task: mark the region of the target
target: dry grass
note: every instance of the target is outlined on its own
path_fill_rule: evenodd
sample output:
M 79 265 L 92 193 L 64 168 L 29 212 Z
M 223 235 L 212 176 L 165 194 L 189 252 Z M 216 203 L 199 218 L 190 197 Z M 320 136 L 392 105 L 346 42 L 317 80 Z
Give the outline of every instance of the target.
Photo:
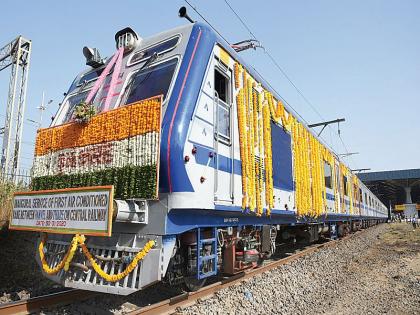
M 403 222 L 404 223 L 393 223 L 389 225 L 389 230 L 380 237 L 384 242 L 386 244 L 390 246 L 394 246 L 411 247 L 420 248 L 420 227 L 417 227 L 417 229 L 414 229 L 411 223 L 407 223 Z
M 0 180 L 0 230 L 4 228 L 8 222 L 10 213 L 12 208 L 12 200 L 14 192 L 19 191 L 25 190 L 27 189 L 22 186 L 20 186 L 15 184 L 11 182 L 4 182 Z

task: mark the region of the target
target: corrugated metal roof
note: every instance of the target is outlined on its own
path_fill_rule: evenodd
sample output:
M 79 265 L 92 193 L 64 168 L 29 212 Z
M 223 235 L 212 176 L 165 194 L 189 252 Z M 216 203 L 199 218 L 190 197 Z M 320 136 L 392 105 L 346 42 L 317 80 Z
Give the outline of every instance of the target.
M 374 181 L 395 180 L 414 179 L 420 179 L 420 169 L 409 169 L 405 170 L 400 170 L 386 171 L 374 172 L 364 173 L 358 174 L 358 176 L 361 180 L 365 182 Z

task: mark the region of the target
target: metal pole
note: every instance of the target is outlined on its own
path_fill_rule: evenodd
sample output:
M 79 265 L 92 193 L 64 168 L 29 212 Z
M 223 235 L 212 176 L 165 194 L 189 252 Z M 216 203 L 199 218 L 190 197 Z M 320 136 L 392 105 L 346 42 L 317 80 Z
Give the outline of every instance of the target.
M 14 165 L 12 174 L 19 171 L 20 167 L 20 155 L 21 143 L 23 131 L 23 126 L 24 116 L 26 104 L 26 94 L 30 63 L 31 48 L 31 44 L 29 40 L 25 47 L 21 47 L 26 58 L 22 58 L 22 71 L 20 85 L 18 104 L 17 114 L 16 137 L 14 149 Z
M 16 95 L 17 79 L 19 71 L 19 62 L 21 55 L 21 50 L 19 49 L 21 38 L 19 36 L 18 43 L 18 48 L 17 55 L 13 57 L 12 64 L 11 77 L 9 87 L 9 91 L 6 112 L 6 117 L 5 122 L 3 143 L 2 152 L 2 160 L 1 158 L 2 166 L 2 171 L 5 176 L 9 176 L 5 174 L 11 174 L 10 151 L 12 132 L 11 132 L 13 124 L 12 116 L 14 116 L 15 98 Z
M 40 115 L 39 128 L 43 127 L 42 126 L 43 112 L 45 108 L 44 106 L 45 98 L 45 91 L 43 91 L 42 94 L 42 101 L 40 107 L 39 106 L 40 111 Z
M 21 141 L 23 130 L 23 126 L 26 98 L 26 91 L 28 78 L 31 49 L 31 41 L 27 40 L 21 36 L 19 36 L 7 45 L 0 49 L 0 71 L 5 69 L 11 66 L 11 71 L 6 112 L 5 125 L 3 129 L 4 135 L 1 153 L 1 171 L 4 177 L 9 177 L 13 178 L 18 172 L 20 155 Z M 17 101 L 17 109 L 15 114 L 15 104 Z M 18 95 L 16 94 L 18 86 L 19 83 Z M 10 157 L 13 150 L 13 158 Z M 13 126 L 16 120 L 16 127 Z

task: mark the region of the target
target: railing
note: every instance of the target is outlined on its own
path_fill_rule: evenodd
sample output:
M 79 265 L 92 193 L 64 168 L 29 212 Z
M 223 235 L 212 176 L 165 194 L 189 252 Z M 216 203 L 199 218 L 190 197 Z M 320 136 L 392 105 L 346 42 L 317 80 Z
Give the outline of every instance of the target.
M 4 173 L 6 174 L 0 174 L 0 183 L 3 184 L 13 184 L 18 188 L 25 189 L 29 188 L 29 187 L 31 183 L 31 175 L 30 170 L 20 170 L 14 174 Z

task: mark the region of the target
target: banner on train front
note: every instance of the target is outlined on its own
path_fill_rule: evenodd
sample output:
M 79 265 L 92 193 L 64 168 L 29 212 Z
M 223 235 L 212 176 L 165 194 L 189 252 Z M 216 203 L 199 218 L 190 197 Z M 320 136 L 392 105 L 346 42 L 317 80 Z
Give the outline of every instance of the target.
M 99 236 L 111 236 L 112 224 L 113 186 L 98 186 L 94 187 L 75 188 L 26 192 L 15 193 L 13 200 L 13 208 L 10 216 L 9 225 L 9 229 L 35 231 L 64 234 L 79 234 Z

